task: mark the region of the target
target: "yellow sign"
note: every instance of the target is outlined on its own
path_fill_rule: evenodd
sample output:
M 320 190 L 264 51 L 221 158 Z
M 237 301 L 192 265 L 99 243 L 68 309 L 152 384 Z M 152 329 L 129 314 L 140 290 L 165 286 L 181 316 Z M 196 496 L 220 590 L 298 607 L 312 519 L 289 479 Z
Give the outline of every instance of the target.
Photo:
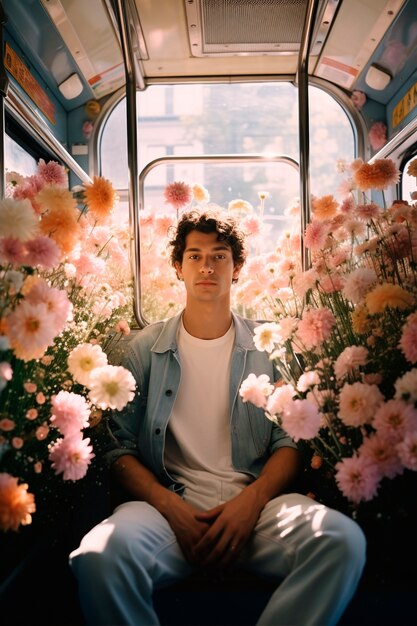
M 55 107 L 40 85 L 33 76 L 27 67 L 12 48 L 11 48 L 6 41 L 4 62 L 5 68 L 9 71 L 19 84 L 33 101 L 52 124 L 55 124 Z
M 417 106 L 417 81 L 407 92 L 398 103 L 395 107 L 392 113 L 392 129 L 399 125 L 402 120 Z

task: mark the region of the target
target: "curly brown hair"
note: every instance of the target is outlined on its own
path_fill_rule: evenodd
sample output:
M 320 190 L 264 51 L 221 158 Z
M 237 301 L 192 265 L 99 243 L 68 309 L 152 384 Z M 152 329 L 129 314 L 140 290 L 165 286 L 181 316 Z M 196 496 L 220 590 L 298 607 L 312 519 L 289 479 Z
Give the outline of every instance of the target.
M 177 263 L 182 264 L 184 251 L 186 246 L 186 238 L 189 233 L 195 230 L 204 233 L 218 233 L 217 241 L 223 241 L 230 245 L 233 257 L 234 265 L 240 266 L 244 264 L 247 254 L 246 241 L 246 237 L 242 230 L 239 228 L 237 220 L 229 213 L 214 205 L 200 209 L 193 209 L 188 212 L 182 214 L 178 223 L 172 239 L 169 243 L 171 247 L 171 262 L 174 267 Z

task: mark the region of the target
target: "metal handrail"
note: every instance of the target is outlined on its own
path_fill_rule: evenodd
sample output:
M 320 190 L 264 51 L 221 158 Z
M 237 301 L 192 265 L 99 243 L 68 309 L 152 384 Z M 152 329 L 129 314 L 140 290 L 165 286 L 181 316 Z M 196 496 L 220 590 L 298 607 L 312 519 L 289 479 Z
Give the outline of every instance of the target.
M 299 52 L 297 77 L 299 98 L 298 98 L 300 162 L 300 199 L 301 221 L 301 258 L 303 270 L 309 269 L 311 263 L 309 252 L 304 243 L 304 235 L 305 229 L 310 220 L 310 177 L 309 173 L 310 165 L 309 159 L 310 155 L 309 128 L 309 110 L 308 87 L 309 83 L 308 64 L 314 27 L 318 6 L 318 0 L 309 0 L 306 11 L 306 15 Z
M 297 161 L 289 156 L 282 155 L 241 154 L 231 155 L 227 154 L 223 155 L 219 154 L 215 155 L 173 156 L 167 156 L 155 159 L 147 164 L 141 171 L 139 175 L 139 211 L 144 208 L 144 185 L 146 176 L 156 167 L 160 165 L 178 163 L 258 163 L 285 163 L 294 168 L 299 174 L 299 165 Z M 147 320 L 144 318 L 141 306 L 141 288 L 140 284 L 141 268 L 140 237 L 139 215 L 136 216 L 135 225 L 137 235 L 134 241 L 134 245 L 135 249 L 134 254 L 135 263 L 133 275 L 134 277 L 134 313 L 139 326 L 142 327 L 148 324 Z

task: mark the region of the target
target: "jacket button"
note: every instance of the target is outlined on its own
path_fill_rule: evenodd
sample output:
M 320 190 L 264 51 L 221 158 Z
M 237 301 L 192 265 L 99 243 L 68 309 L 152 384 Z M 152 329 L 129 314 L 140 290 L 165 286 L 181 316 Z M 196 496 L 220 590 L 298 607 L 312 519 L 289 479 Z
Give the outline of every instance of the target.
M 165 392 L 166 397 L 167 396 L 171 396 L 173 392 L 172 391 L 171 389 L 167 389 Z
M 160 428 L 156 428 L 155 430 L 155 434 L 158 435 L 161 433 L 161 429 Z

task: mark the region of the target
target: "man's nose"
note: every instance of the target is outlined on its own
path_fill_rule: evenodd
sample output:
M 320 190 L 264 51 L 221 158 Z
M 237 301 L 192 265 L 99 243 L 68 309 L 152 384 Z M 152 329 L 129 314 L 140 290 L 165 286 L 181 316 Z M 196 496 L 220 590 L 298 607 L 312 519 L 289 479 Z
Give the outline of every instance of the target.
M 205 274 L 212 274 L 214 271 L 213 267 L 207 262 L 204 262 L 200 268 L 200 273 Z

